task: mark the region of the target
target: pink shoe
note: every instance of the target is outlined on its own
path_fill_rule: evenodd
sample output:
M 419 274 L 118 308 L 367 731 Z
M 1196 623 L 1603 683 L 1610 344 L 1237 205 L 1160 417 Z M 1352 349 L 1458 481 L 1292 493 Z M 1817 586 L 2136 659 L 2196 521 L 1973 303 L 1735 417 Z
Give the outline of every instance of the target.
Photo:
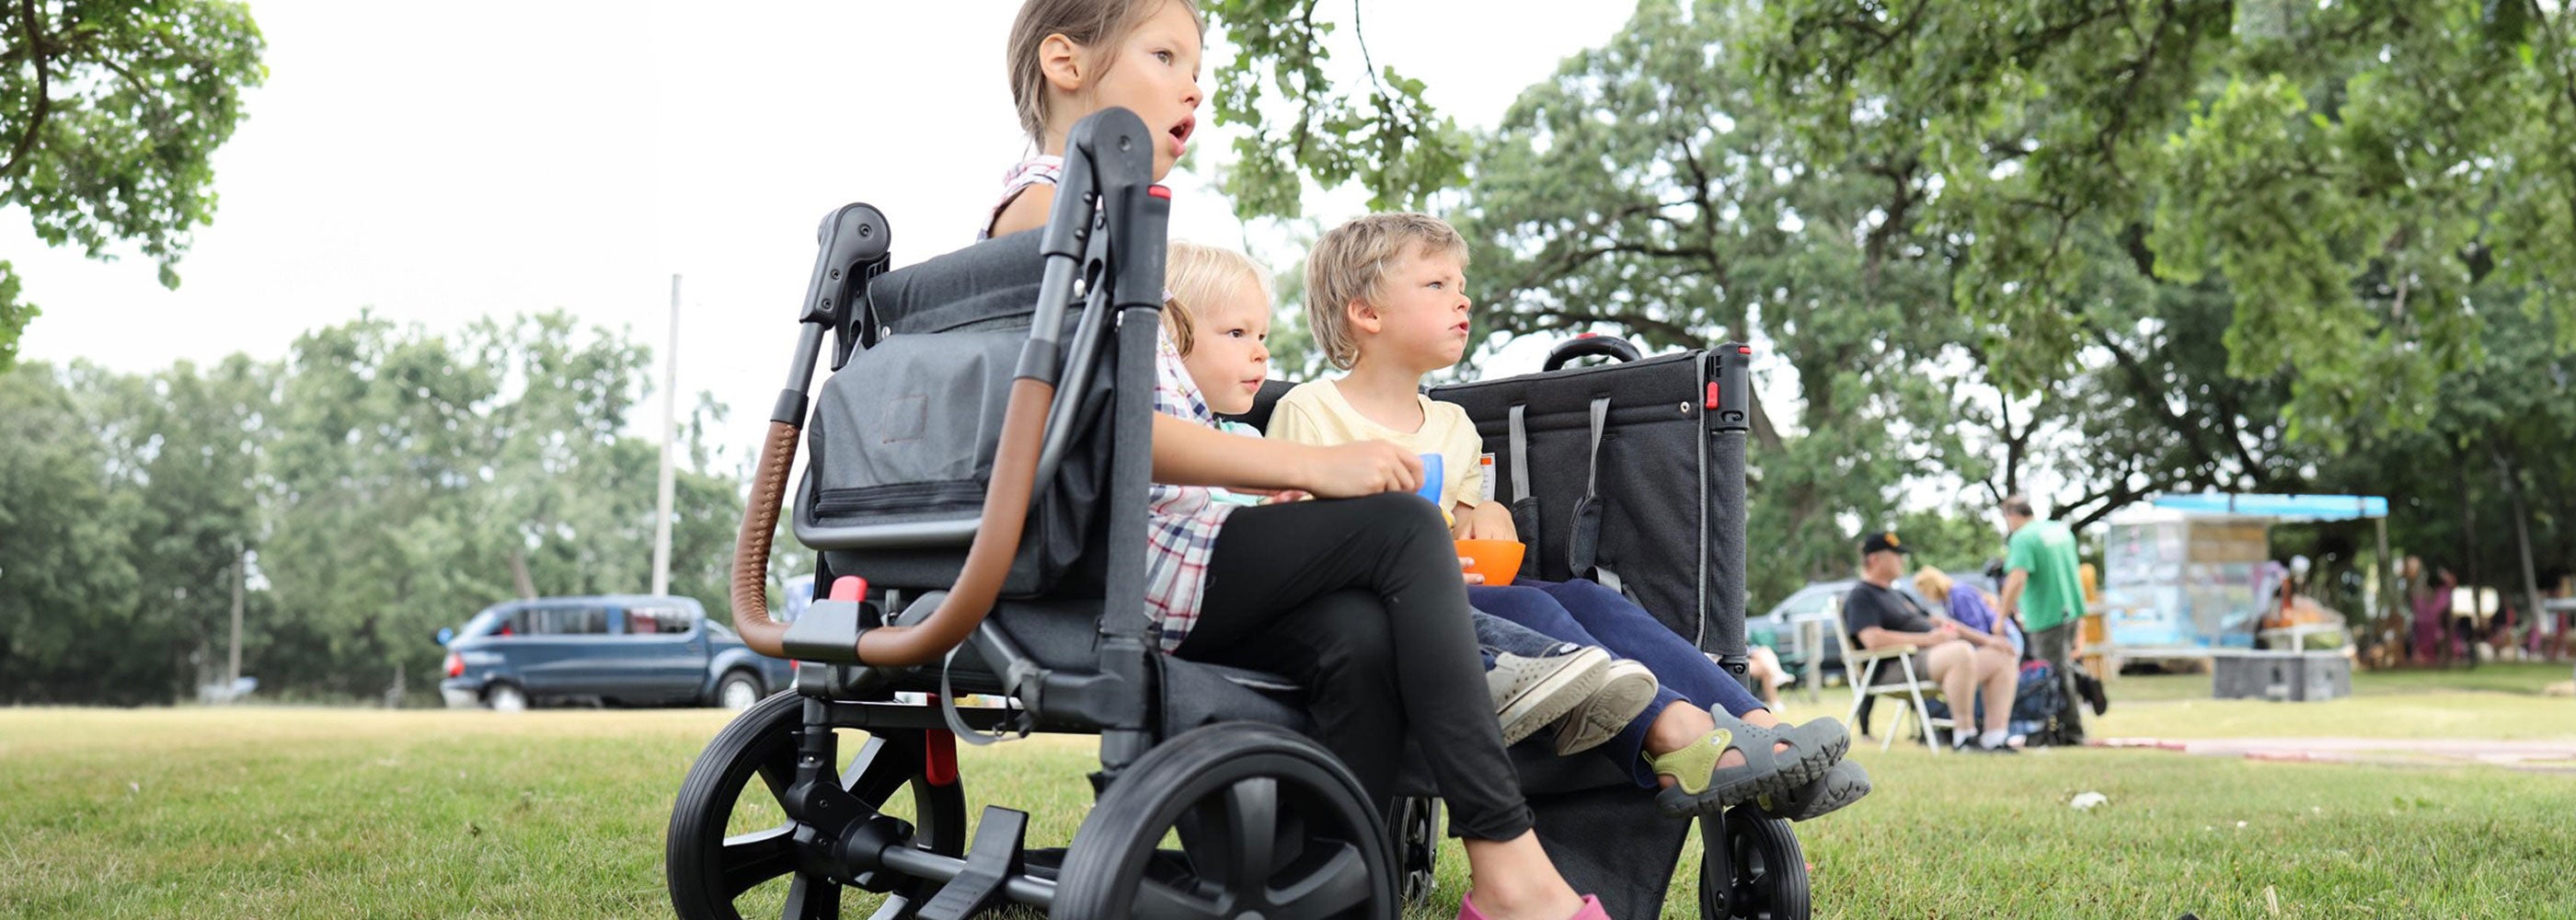
M 1595 895 L 1587 894 L 1582 896 L 1583 906 L 1567 920 L 1611 920 Z M 1471 897 L 1462 894 L 1462 902 L 1458 916 L 1459 920 L 1488 920 L 1488 918 L 1474 907 Z

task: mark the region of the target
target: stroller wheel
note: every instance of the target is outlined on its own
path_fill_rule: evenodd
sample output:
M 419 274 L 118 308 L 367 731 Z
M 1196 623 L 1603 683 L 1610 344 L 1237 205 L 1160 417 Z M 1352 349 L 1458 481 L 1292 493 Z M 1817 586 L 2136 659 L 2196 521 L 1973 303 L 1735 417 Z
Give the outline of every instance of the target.
M 1740 806 L 1722 815 L 1702 819 L 1703 853 L 1699 892 L 1701 916 L 1707 920 L 1742 918 L 1746 920 L 1806 920 L 1810 915 L 1809 880 L 1801 846 L 1789 822 L 1763 816 L 1750 806 Z
M 1110 785 L 1074 836 L 1061 872 L 1052 915 L 1073 920 L 1123 920 L 1141 915 L 1162 918 L 1280 916 L 1394 919 L 1400 911 L 1395 868 L 1383 820 L 1346 768 L 1313 742 L 1279 728 L 1244 721 L 1202 727 L 1173 738 L 1146 754 Z M 1167 834 L 1177 834 L 1178 850 L 1160 849 Z
M 845 880 L 887 894 L 877 917 L 906 917 L 936 886 L 909 879 L 879 879 L 874 872 L 852 880 L 826 854 L 800 846 L 794 840 L 799 825 L 783 803 L 797 773 L 797 741 L 805 697 L 784 692 L 761 701 L 737 716 L 704 750 L 684 780 L 667 832 L 666 875 L 675 912 L 684 920 L 737 920 L 748 915 L 800 919 L 839 917 Z M 838 780 L 862 804 L 908 820 L 915 847 L 949 855 L 962 855 L 967 838 L 962 784 L 933 785 L 924 778 L 924 735 L 916 731 L 871 735 Z M 908 785 L 909 800 L 894 799 Z
M 1436 866 L 1440 840 L 1439 823 L 1441 803 L 1439 799 L 1426 797 L 1403 797 L 1390 809 L 1389 824 L 1398 871 L 1399 895 L 1406 904 L 1417 904 L 1426 899 L 1436 886 Z

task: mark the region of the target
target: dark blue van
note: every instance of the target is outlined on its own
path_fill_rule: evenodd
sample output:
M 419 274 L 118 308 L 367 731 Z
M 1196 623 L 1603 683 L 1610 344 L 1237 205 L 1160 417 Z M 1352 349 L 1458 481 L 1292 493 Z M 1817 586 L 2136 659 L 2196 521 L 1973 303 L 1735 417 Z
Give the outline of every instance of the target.
M 718 705 L 739 710 L 792 683 L 792 663 L 754 653 L 726 626 L 709 620 L 697 600 L 671 596 L 620 595 L 511 600 L 484 609 L 456 631 L 441 630 L 440 640 L 449 649 L 440 690 L 450 707 L 484 706 L 508 712 L 544 703 L 587 701 L 624 705 Z

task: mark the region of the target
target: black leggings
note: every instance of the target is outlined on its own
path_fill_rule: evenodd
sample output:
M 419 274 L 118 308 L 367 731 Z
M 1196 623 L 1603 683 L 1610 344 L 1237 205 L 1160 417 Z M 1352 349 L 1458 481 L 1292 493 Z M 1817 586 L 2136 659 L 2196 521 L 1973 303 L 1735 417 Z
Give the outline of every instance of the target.
M 1232 512 L 1220 532 L 1209 566 L 1200 617 L 1176 653 L 1186 659 L 1279 672 L 1308 684 L 1320 739 L 1350 766 L 1374 800 L 1389 801 L 1408 731 L 1412 733 L 1450 810 L 1453 836 L 1510 841 L 1533 829 L 1533 819 L 1506 753 L 1488 693 L 1452 540 L 1435 507 L 1408 493 L 1351 499 L 1249 507 Z

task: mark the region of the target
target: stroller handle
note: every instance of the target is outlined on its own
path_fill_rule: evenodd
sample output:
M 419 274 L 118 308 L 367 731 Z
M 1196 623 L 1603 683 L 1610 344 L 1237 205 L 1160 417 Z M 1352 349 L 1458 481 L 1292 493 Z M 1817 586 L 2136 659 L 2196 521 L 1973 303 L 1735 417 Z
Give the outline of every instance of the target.
M 1069 134 L 1065 169 L 1043 238 L 1047 264 L 1035 317 L 1011 384 L 978 526 L 957 579 L 935 611 L 917 623 L 860 629 L 853 650 L 857 664 L 898 668 L 935 662 L 966 640 L 989 615 L 1012 566 L 1040 477 L 1048 424 L 1063 366 L 1059 350 L 1064 314 L 1097 212 L 1123 232 L 1132 219 L 1156 220 L 1168 211 L 1151 185 L 1151 150 L 1141 119 L 1124 109 L 1111 108 L 1081 120 Z M 769 616 L 766 593 L 768 559 L 801 430 L 802 383 L 797 380 L 799 412 L 774 415 L 761 451 L 737 541 L 730 593 L 735 630 L 755 652 L 785 659 L 786 625 Z M 1146 268 L 1160 281 L 1161 255 L 1158 246 L 1151 253 L 1133 253 L 1121 287 L 1142 286 Z M 810 372 L 821 329 L 809 323 L 799 342 L 799 366 Z

